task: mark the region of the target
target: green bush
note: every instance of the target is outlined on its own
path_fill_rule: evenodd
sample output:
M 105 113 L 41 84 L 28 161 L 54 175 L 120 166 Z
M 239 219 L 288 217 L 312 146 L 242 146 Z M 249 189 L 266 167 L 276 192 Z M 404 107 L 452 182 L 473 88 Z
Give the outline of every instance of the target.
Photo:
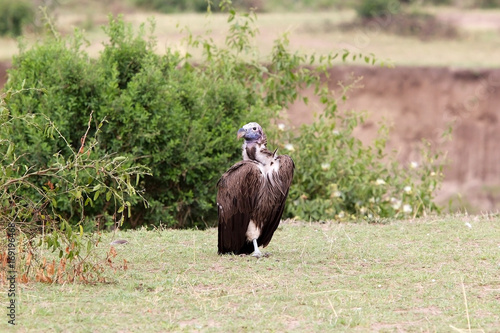
M 31 2 L 27 0 L 2 0 L 0 3 L 0 36 L 20 36 L 23 32 L 23 27 L 28 24 L 32 23 L 35 15 L 35 11 L 33 6 Z
M 371 18 L 392 15 L 399 13 L 400 5 L 397 0 L 361 0 L 361 2 L 356 6 L 356 10 L 358 14 L 361 18 Z
M 130 213 L 131 201 L 136 202 L 141 201 L 142 197 L 132 184 L 139 176 L 147 174 L 147 169 L 140 166 L 128 166 L 126 157 L 113 154 L 106 154 L 99 150 L 96 136 L 103 123 L 98 123 L 93 136 L 88 135 L 93 124 L 89 115 L 87 129 L 80 133 L 82 139 L 79 148 L 73 148 L 59 130 L 52 120 L 43 114 L 32 114 L 13 116 L 8 108 L 9 100 L 33 93 L 42 92 L 37 89 L 8 90 L 0 98 L 0 232 L 10 235 L 9 245 L 5 236 L 0 241 L 0 253 L 5 254 L 7 249 L 15 252 L 15 270 L 20 281 L 27 283 L 34 280 L 44 282 L 102 281 L 102 264 L 105 258 L 99 258 L 95 251 L 99 238 L 98 234 L 86 234 L 85 230 L 92 229 L 102 221 L 96 214 L 89 221 L 87 211 L 92 211 L 95 206 L 108 207 L 108 211 L 114 211 L 113 222 L 118 226 Z M 26 142 L 20 142 L 16 133 L 20 131 L 48 142 L 58 142 L 67 149 L 63 152 L 56 152 L 47 164 L 25 164 L 25 158 L 37 151 L 26 147 Z M 44 253 L 43 248 L 51 250 L 55 255 Z M 0 275 L 7 273 L 4 269 L 0 269 Z M 58 264 L 54 261 L 58 254 Z
M 182 57 L 171 52 L 161 57 L 154 52 L 154 40 L 145 40 L 143 30 L 136 37 L 121 19 L 111 19 L 105 30 L 110 39 L 98 59 L 91 59 L 80 48 L 82 37 L 77 34 L 71 39 L 55 38 L 48 39 L 15 57 L 6 89 L 18 89 L 24 86 L 41 89 L 13 96 L 7 104 L 13 115 L 44 114 L 54 121 L 73 149 L 79 147 L 82 133 L 86 127 L 90 112 L 95 111 L 95 119 L 105 119 L 106 123 L 99 135 L 100 147 L 105 153 L 118 152 L 150 167 L 154 175 L 143 178 L 140 184 L 146 192 L 145 196 L 150 206 L 148 210 L 141 204 L 134 206 L 133 218 L 127 221 L 129 227 L 147 223 L 181 226 L 207 225 L 215 220 L 214 201 L 215 183 L 229 161 L 241 154 L 233 135 L 248 113 L 267 124 L 270 112 L 246 85 L 238 73 L 244 70 L 235 62 L 223 63 L 213 62 L 211 71 L 191 66 L 188 62 L 181 65 Z M 22 163 L 36 169 L 53 163 L 55 154 L 67 155 L 71 153 L 65 144 L 19 125 L 19 130 L 12 134 L 17 146 L 26 153 L 19 157 Z M 102 215 L 102 206 L 95 205 L 94 210 L 87 210 L 88 217 Z M 68 201 L 65 206 L 67 219 L 74 215 L 72 206 Z
M 490 8 L 488 9 L 495 8 L 499 8 L 500 6 L 500 1 L 498 0 L 479 0 L 473 2 L 474 6 L 474 7 L 485 8 Z
M 126 226 L 161 223 L 176 227 L 204 227 L 214 225 L 216 220 L 215 197 L 217 180 L 230 165 L 241 158 L 241 142 L 235 141 L 235 132 L 244 122 L 257 121 L 266 129 L 274 147 L 284 148 L 287 140 L 298 148 L 291 155 L 296 160 L 297 170 L 285 216 L 307 219 L 327 219 L 344 214 L 370 217 L 405 216 L 399 208 L 389 209 L 397 204 L 400 200 L 411 207 L 415 216 L 436 209 L 431 202 L 433 190 L 416 194 L 416 187 L 435 181 L 422 174 L 413 174 L 395 163 L 388 165 L 383 162 L 384 139 L 379 139 L 376 153 L 360 144 L 352 135 L 352 129 L 360 123 L 357 116 L 343 118 L 336 112 L 335 101 L 322 78 L 339 54 L 321 56 L 296 54 L 289 51 L 286 35 L 276 41 L 267 65 L 263 67 L 260 57 L 252 45 L 256 34 L 253 14 L 238 15 L 232 10 L 228 17 L 229 29 L 224 47 L 216 45 L 209 39 L 189 37 L 188 47 L 203 49 L 203 59 L 198 67 L 191 65 L 189 52 L 184 55 L 169 50 L 163 55 L 156 54 L 154 38 L 146 36 L 144 26 L 137 35 L 121 18 L 111 18 L 105 31 L 110 39 L 97 59 L 91 59 L 81 47 L 84 38 L 79 34 L 65 38 L 49 38 L 21 52 L 14 59 L 6 88 L 16 90 L 31 86 L 38 89 L 10 97 L 7 106 L 14 117 L 33 114 L 49 117 L 69 144 L 20 124 L 12 134 L 12 140 L 20 152 L 17 161 L 36 170 L 54 164 L 60 156 L 70 156 L 81 144 L 81 138 L 87 127 L 89 114 L 94 111 L 95 119 L 104 119 L 105 124 L 96 135 L 100 145 L 95 150 L 106 154 L 117 153 L 127 158 L 126 166 L 130 167 L 138 163 L 148 166 L 153 174 L 138 179 L 137 183 L 149 205 L 145 207 L 138 199 L 130 198 L 132 217 L 125 220 Z M 314 86 L 328 112 L 313 125 L 281 132 L 272 123 L 279 111 L 300 98 L 300 91 L 306 86 Z M 85 210 L 87 220 L 106 219 L 111 222 L 115 212 L 101 200 Z M 58 197 L 59 215 L 78 224 L 78 207 L 67 197 Z M 400 191 L 406 186 L 413 186 L 410 191 L 416 195 L 402 197 Z M 373 63 L 375 58 L 355 55 L 359 59 Z M 386 186 L 382 188 L 376 183 L 378 178 L 385 179 Z M 341 204 L 336 198 L 337 190 L 343 194 Z M 327 173 L 321 165 L 327 162 L 331 168 Z M 88 135 L 95 135 L 96 122 Z M 332 128 L 342 134 L 333 135 Z M 348 52 L 341 59 L 347 61 Z
M 351 113 L 341 116 L 337 113 L 335 101 L 326 102 L 326 111 L 312 125 L 304 125 L 296 136 L 291 136 L 289 141 L 293 143 L 293 149 L 289 153 L 300 168 L 290 190 L 291 201 L 287 208 L 288 217 L 296 217 L 303 220 L 348 220 L 363 219 L 374 221 L 389 217 L 404 218 L 424 215 L 439 210 L 433 201 L 433 194 L 440 184 L 442 177 L 442 161 L 439 154 L 430 155 L 427 145 L 422 148 L 422 157 L 420 161 L 413 161 L 404 167 L 395 161 L 393 156 L 385 156 L 386 135 L 384 126 L 373 146 L 365 146 L 353 136 L 353 130 L 364 121 L 360 114 Z
M 143 8 L 156 11 L 165 13 L 186 12 L 206 12 L 209 4 L 207 0 L 152 0 L 134 0 L 135 5 Z M 214 1 L 210 0 L 210 5 L 211 9 L 216 11 L 219 7 L 219 1 Z
M 228 0 L 168 0 L 132 0 L 136 6 L 150 10 L 166 13 L 191 12 L 206 13 L 208 9 L 212 12 L 219 12 L 222 6 L 228 6 Z M 265 9 L 266 2 L 261 0 L 232 0 L 230 6 L 247 11 L 251 9 L 257 9 L 259 12 Z

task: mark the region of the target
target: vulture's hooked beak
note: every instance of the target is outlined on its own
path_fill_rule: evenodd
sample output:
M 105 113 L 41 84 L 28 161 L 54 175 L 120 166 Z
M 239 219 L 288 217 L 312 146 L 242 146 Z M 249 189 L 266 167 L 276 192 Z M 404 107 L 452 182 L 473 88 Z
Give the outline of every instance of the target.
M 246 130 L 242 128 L 240 128 L 237 133 L 237 139 L 241 139 L 240 138 L 245 136 L 246 134 Z

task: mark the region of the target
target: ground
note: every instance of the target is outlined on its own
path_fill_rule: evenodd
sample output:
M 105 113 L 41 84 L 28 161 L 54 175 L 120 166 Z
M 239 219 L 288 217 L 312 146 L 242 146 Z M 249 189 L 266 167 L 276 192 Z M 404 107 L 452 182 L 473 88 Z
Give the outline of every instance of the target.
M 52 284 L 40 283 L 18 284 L 17 289 L 17 332 L 333 332 L 500 332 L 500 282 L 498 273 L 500 265 L 499 216 L 470 216 L 462 215 L 387 222 L 383 224 L 353 223 L 283 221 L 265 251 L 271 252 L 271 257 L 258 259 L 248 256 L 217 255 L 217 229 L 203 230 L 144 229 L 103 233 L 97 251 L 103 254 L 109 251 L 113 240 L 122 239 L 128 243 L 113 246 L 117 257 L 112 257 L 112 269 L 108 266 L 103 273 L 108 282 L 95 284 L 75 283 Z M 0 323 L 0 331 L 7 331 L 8 325 L 4 311 Z M 119 268 L 126 259 L 127 269 Z M 47 257 L 58 255 L 45 251 Z

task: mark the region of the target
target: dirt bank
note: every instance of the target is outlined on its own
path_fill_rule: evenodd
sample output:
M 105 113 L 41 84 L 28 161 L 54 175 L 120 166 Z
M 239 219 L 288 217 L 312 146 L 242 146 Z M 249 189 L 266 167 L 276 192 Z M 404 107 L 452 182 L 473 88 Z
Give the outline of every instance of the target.
M 7 69 L 11 66 L 10 62 L 0 62 L 0 89 L 3 87 L 7 79 Z
M 449 165 L 445 171 L 445 182 L 437 199 L 442 203 L 448 203 L 449 198 L 462 198 L 455 201 L 455 205 L 462 204 L 469 212 L 488 211 L 496 211 L 500 200 L 500 129 L 498 121 L 500 114 L 500 70 L 472 70 L 432 67 L 428 68 L 408 67 L 389 68 L 369 67 L 338 67 L 330 70 L 329 86 L 339 92 L 338 81 L 348 84 L 355 77 L 364 77 L 358 86 L 363 86 L 351 92 L 347 101 L 338 105 L 341 110 L 366 110 L 370 116 L 367 122 L 358 132 L 359 137 L 367 143 L 374 137 L 378 128 L 377 122 L 386 119 L 392 126 L 389 147 L 398 151 L 398 159 L 403 162 L 419 161 L 418 147 L 424 137 L 434 145 L 448 151 Z M 307 92 L 312 102 L 308 108 L 299 102 L 289 110 L 291 122 L 295 125 L 312 121 L 316 103 L 311 92 Z M 451 123 L 454 123 L 453 138 L 452 142 L 446 142 L 441 136 Z
M 340 110 L 368 111 L 370 117 L 357 134 L 363 141 L 368 142 L 374 137 L 378 128 L 377 123 L 384 119 L 392 125 L 389 147 L 398 151 L 398 159 L 405 163 L 419 160 L 418 150 L 422 139 L 427 139 L 434 145 L 448 151 L 449 165 L 445 171 L 445 181 L 437 199 L 442 203 L 447 203 L 449 198 L 457 198 L 458 194 L 462 203 L 470 212 L 487 211 L 496 211 L 500 202 L 500 125 L 498 121 L 500 114 L 500 69 L 492 70 L 470 70 L 446 68 L 434 68 L 399 67 L 394 69 L 374 67 L 338 67 L 330 69 L 329 86 L 335 91 L 340 91 L 338 82 L 351 83 L 354 77 L 363 77 L 358 89 L 352 90 L 347 101 L 339 105 Z M 313 112 L 319 110 L 318 101 L 313 99 L 312 92 L 308 91 L 310 102 L 308 107 L 298 102 L 289 109 L 290 121 L 294 126 L 313 121 Z M 440 137 L 451 122 L 454 122 L 453 141 L 446 142 Z M 5 70 L 10 65 L 0 63 L 0 87 L 6 80 Z M 461 203 L 455 199 L 455 205 Z

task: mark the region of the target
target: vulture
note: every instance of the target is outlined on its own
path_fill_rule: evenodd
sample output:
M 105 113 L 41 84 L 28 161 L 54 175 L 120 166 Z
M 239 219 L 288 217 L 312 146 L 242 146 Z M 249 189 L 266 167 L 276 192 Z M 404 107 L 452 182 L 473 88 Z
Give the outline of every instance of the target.
M 237 139 L 244 138 L 242 149 L 243 160 L 235 164 L 224 173 L 217 184 L 218 232 L 218 254 L 250 254 L 258 258 L 262 257 L 259 247 L 266 247 L 269 243 L 280 222 L 295 168 L 293 160 L 288 155 L 277 155 L 277 148 L 273 153 L 266 148 L 267 139 L 259 123 L 250 122 L 237 131 Z

